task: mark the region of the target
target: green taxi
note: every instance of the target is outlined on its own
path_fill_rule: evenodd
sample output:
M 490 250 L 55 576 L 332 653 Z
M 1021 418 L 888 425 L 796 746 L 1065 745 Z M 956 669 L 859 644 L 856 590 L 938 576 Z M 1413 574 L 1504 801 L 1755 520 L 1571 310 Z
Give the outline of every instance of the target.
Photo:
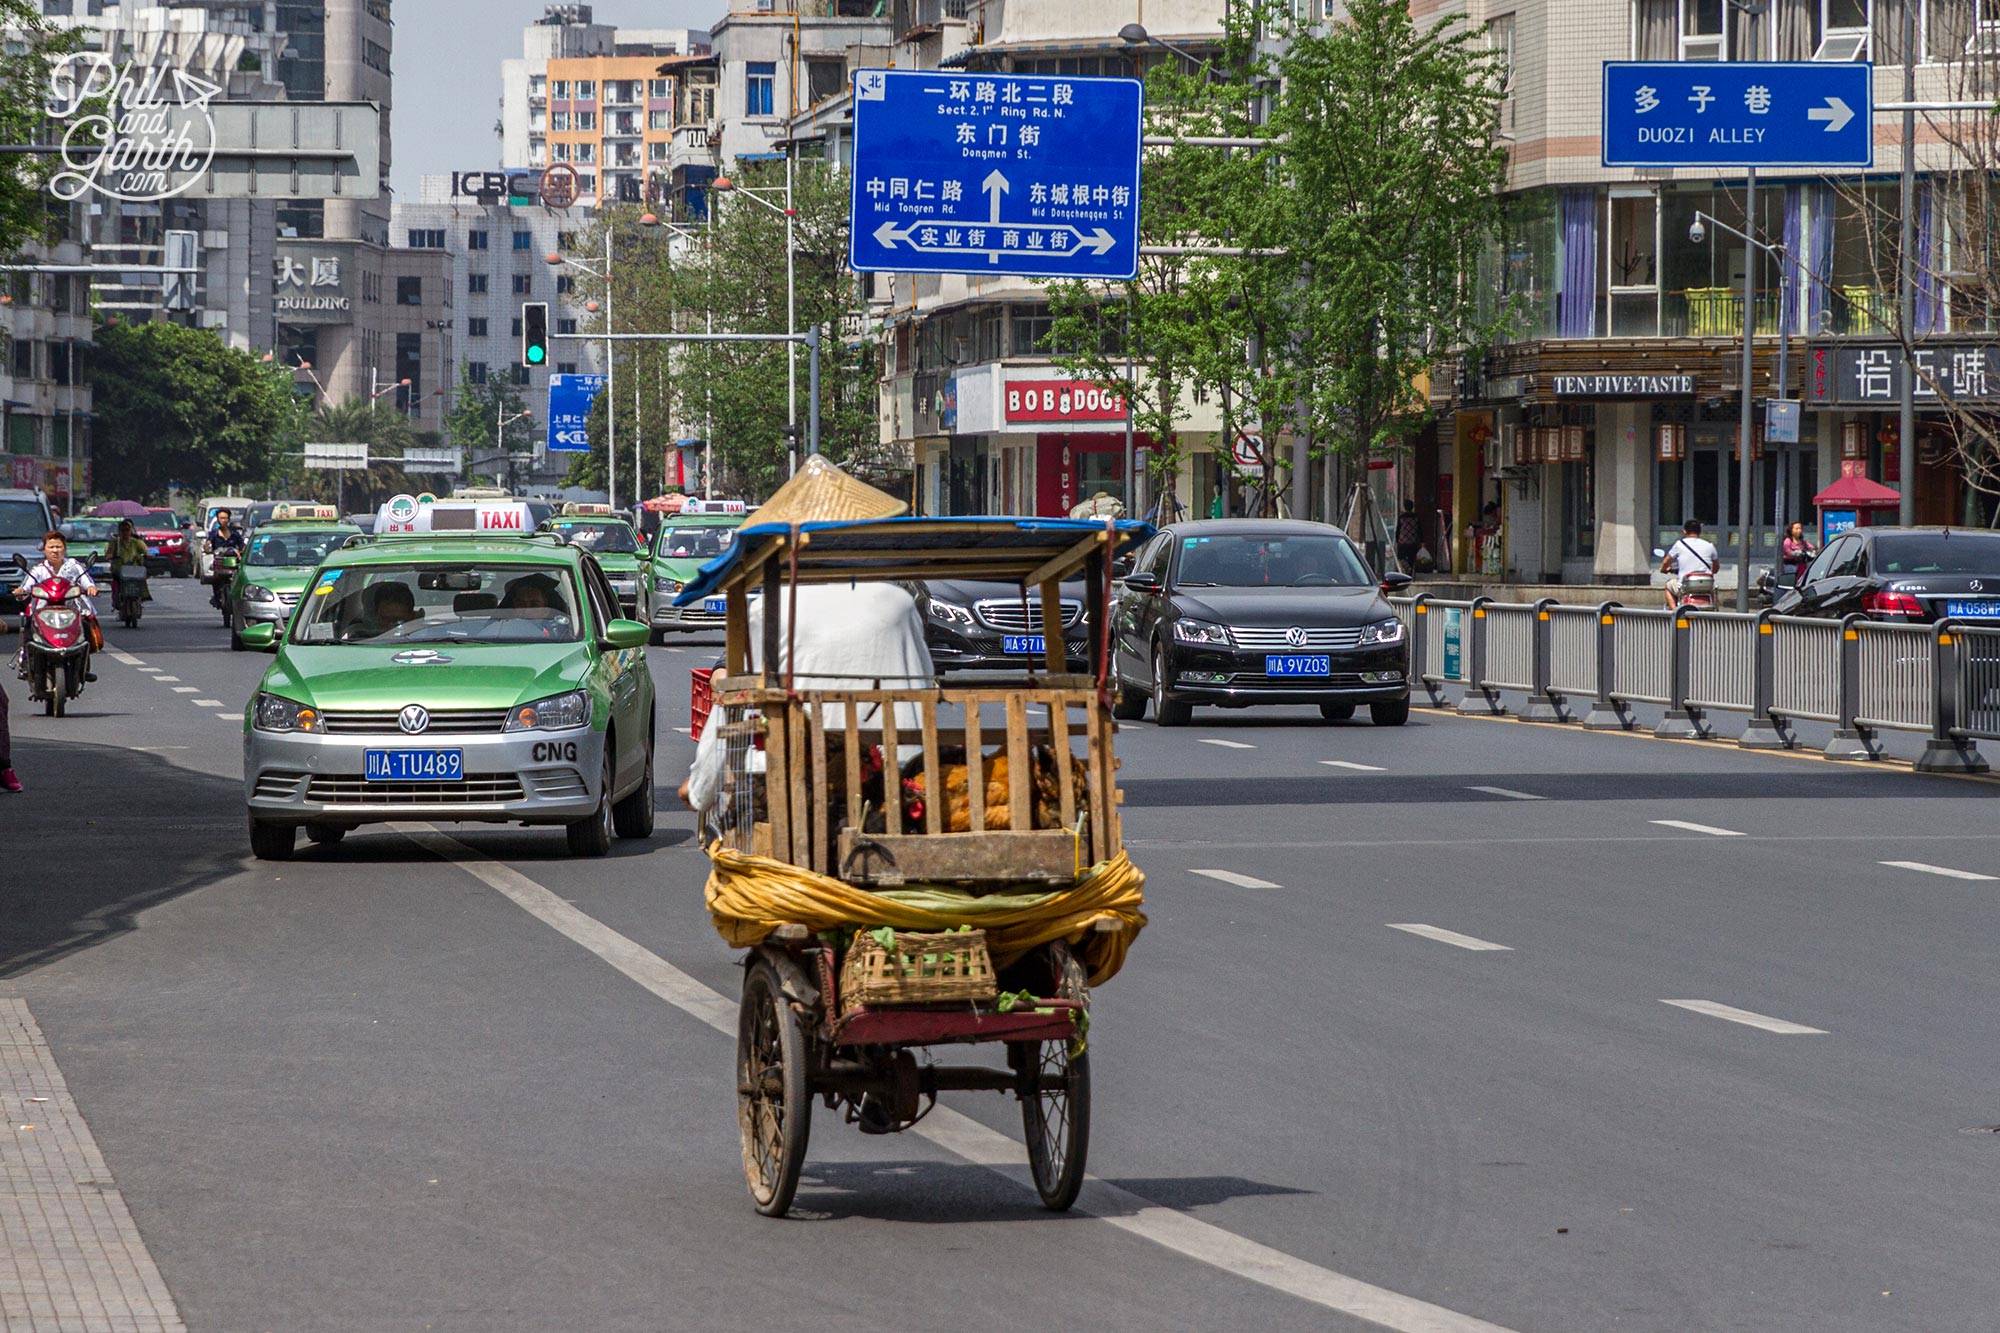
M 651 628 L 651 643 L 662 644 L 668 631 L 687 633 L 723 627 L 725 616 L 721 597 L 705 599 L 702 604 L 680 607 L 673 604 L 685 585 L 693 580 L 702 566 L 728 550 L 737 528 L 742 526 L 748 514 L 742 502 L 708 502 L 717 512 L 696 511 L 663 517 L 641 571 L 637 617 Z
M 260 525 L 249 539 L 226 597 L 231 650 L 243 650 L 242 631 L 252 624 L 269 623 L 282 627 L 288 620 L 321 562 L 361 532 L 351 524 L 322 520 L 272 520 Z
M 639 537 L 631 524 L 623 518 L 593 515 L 558 515 L 542 523 L 541 530 L 552 533 L 593 554 L 609 580 L 624 614 L 629 617 L 635 614 L 638 595 L 639 571 L 643 552 Z
M 647 838 L 654 828 L 654 688 L 643 650 L 646 626 L 621 618 L 606 574 L 589 551 L 545 535 L 506 537 L 468 533 L 364 537 L 332 554 L 315 574 L 289 627 L 263 622 L 242 631 L 245 646 L 277 652 L 245 715 L 244 776 L 252 851 L 263 860 L 290 857 L 301 827 L 315 844 L 334 844 L 359 824 L 396 820 L 507 822 L 564 826 L 572 855 L 603 856 L 616 836 Z

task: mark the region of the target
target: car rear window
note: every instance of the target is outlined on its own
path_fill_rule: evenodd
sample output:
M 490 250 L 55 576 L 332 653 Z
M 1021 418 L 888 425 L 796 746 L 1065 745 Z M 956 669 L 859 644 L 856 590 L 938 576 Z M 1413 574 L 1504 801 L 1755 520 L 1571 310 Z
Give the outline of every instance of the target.
M 31 500 L 0 500 L 0 540 L 39 540 L 50 529 L 47 513 L 39 502 Z
M 1878 537 L 1874 544 L 1874 567 L 1876 573 L 1902 576 L 1928 574 L 1969 575 L 1987 574 L 2000 576 L 2000 534 L 1972 531 L 1956 531 L 1949 533 L 1912 534 Z

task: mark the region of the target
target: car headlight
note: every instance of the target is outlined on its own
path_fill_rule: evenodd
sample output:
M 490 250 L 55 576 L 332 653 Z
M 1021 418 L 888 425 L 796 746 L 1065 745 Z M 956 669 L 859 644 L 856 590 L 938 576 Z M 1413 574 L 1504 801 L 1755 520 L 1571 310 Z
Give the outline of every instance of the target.
M 970 609 L 932 598 L 928 603 L 931 617 L 947 624 L 971 627 L 975 622 Z
M 1367 645 L 1387 645 L 1401 642 L 1404 634 L 1404 627 L 1401 621 L 1395 618 L 1389 618 L 1364 626 L 1360 635 L 1360 643 Z
M 323 722 L 315 709 L 292 700 L 268 693 L 260 693 L 257 698 L 254 724 L 256 729 L 264 731 L 318 733 L 323 731 Z
M 579 690 L 516 706 L 509 715 L 503 730 L 511 732 L 533 729 L 547 730 L 577 728 L 588 724 L 591 714 L 590 698 L 586 692 Z
M 684 582 L 664 576 L 659 576 L 654 579 L 653 587 L 656 593 L 677 595 L 684 589 Z
M 1222 646 L 1228 646 L 1231 642 L 1227 630 L 1221 625 L 1198 620 L 1182 619 L 1173 622 L 1173 631 L 1175 639 L 1183 643 Z
M 250 584 L 245 587 L 243 595 L 246 601 L 263 603 L 277 600 L 276 595 L 269 589 L 261 585 Z

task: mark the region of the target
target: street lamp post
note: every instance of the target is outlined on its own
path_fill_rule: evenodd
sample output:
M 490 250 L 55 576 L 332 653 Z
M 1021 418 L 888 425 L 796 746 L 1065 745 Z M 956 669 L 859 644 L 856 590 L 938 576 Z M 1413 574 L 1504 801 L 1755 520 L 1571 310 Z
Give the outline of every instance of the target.
M 601 271 L 584 262 L 552 252 L 546 258 L 551 268 L 567 264 L 603 281 L 605 294 L 602 309 L 604 317 L 605 378 L 604 395 L 607 435 L 607 496 L 609 504 L 615 509 L 617 504 L 615 419 L 616 415 L 614 342 L 612 338 L 612 277 L 614 269 L 613 228 L 608 216 L 604 223 L 605 252 Z M 635 457 L 634 490 L 638 489 L 637 457 Z
M 513 484 L 514 462 L 504 443 L 504 430 L 511 422 L 532 416 L 531 410 L 524 410 L 508 417 L 501 417 L 504 410 L 504 400 L 496 399 L 496 447 L 499 452 L 499 457 L 505 461 L 507 469 L 507 486 L 510 493 L 514 490 Z M 467 463 L 469 474 L 471 464 Z

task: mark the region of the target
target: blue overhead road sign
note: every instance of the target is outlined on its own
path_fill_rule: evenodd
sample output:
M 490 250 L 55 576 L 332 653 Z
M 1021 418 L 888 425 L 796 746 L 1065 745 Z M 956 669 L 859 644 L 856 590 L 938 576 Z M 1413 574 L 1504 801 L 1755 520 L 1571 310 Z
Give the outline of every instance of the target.
M 586 425 L 594 398 L 605 382 L 603 375 L 585 374 L 552 374 L 549 379 L 547 452 L 589 452 L 589 444 Z
M 1602 160 L 1606 167 L 1867 167 L 1873 164 L 1872 64 L 1819 62 L 1606 62 L 1603 67 Z
M 936 71 L 862 70 L 855 73 L 850 262 L 856 270 L 1130 279 L 1137 268 L 1142 89 L 1137 80 Z

